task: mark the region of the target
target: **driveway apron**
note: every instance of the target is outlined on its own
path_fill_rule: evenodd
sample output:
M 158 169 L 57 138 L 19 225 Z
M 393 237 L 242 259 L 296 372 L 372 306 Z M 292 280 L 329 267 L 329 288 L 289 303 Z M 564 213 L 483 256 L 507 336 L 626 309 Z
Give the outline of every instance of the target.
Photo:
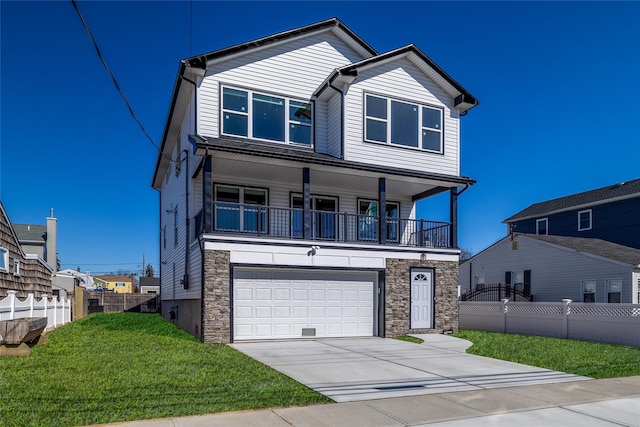
M 373 337 L 250 342 L 234 343 L 232 347 L 302 383 L 337 402 L 357 401 L 448 392 L 477 390 L 524 385 L 541 384 L 575 381 L 588 378 L 465 353 L 471 342 L 445 335 L 427 334 L 417 336 L 425 340 L 422 344 Z

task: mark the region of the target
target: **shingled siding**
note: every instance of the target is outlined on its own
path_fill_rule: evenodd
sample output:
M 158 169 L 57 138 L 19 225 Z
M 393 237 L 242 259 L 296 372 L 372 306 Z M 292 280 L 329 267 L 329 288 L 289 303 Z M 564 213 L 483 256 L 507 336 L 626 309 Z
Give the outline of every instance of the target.
M 29 293 L 33 293 L 36 298 L 40 298 L 44 294 L 52 295 L 52 290 L 51 279 L 52 273 L 39 259 L 26 258 L 17 241 L 3 207 L 0 206 L 0 245 L 8 249 L 8 272 L 0 272 L 0 298 L 4 298 L 8 295 L 7 290 L 16 290 L 18 298 L 26 298 Z M 14 276 L 13 272 L 15 259 L 20 260 L 20 276 Z
M 458 325 L 457 286 L 458 264 L 454 262 L 440 261 L 423 261 L 400 259 L 386 259 L 385 306 L 385 336 L 390 338 L 400 336 L 409 333 L 442 333 L 446 331 L 458 331 Z M 434 329 L 410 329 L 410 268 L 435 268 L 434 302 L 435 318 Z
M 206 343 L 230 343 L 231 335 L 231 318 L 230 271 L 230 252 L 226 251 L 210 250 L 204 250 L 204 279 L 202 331 L 202 340 Z

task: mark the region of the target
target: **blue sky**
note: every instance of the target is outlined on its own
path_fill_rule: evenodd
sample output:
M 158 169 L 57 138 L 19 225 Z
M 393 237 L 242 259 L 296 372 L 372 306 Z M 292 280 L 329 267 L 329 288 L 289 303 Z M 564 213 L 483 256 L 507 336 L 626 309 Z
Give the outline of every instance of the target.
M 186 2 L 82 2 L 78 4 L 105 57 L 140 120 L 158 145 L 160 140 L 180 59 L 336 16 L 381 53 L 413 42 L 481 101 L 479 105 L 461 120 L 462 173 L 478 181 L 460 197 L 460 246 L 477 253 L 506 234 L 502 220 L 533 203 L 640 177 L 640 2 Z M 142 253 L 158 272 L 158 193 L 149 187 L 157 153 L 132 119 L 97 56 L 70 2 L 14 2 L 2 0 L 0 44 L 0 197 L 13 223 L 44 223 L 52 207 L 58 220 L 58 249 L 63 268 L 79 266 L 96 273 L 141 268 Z M 418 213 L 428 219 L 447 219 L 425 202 Z

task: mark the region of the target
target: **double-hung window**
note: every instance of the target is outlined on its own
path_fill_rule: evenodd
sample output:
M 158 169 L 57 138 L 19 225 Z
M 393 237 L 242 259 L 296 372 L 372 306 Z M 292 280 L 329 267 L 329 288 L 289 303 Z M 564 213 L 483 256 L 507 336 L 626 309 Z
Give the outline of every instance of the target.
M 338 217 L 336 213 L 338 209 L 338 198 L 330 196 L 321 196 L 311 195 L 310 199 L 311 215 L 312 222 L 311 226 L 312 236 L 313 239 L 334 240 L 337 238 Z M 299 238 L 303 237 L 304 221 L 303 222 L 304 206 L 304 199 L 302 195 L 298 194 L 291 194 L 291 200 L 292 214 L 291 221 L 291 236 Z
M 443 153 L 443 109 L 405 101 L 397 100 L 375 95 L 367 94 L 365 98 L 365 140 L 369 142 L 377 142 L 420 149 L 425 151 Z
M 0 272 L 7 272 L 9 271 L 8 262 L 8 249 L 2 246 L 0 246 Z
M 622 283 L 622 279 L 607 279 L 606 282 L 606 293 L 607 303 L 621 303 Z
M 585 210 L 581 211 L 578 212 L 578 231 L 582 231 L 591 230 L 592 226 L 592 211 L 590 208 L 589 210 Z
M 595 303 L 596 297 L 596 280 L 584 280 L 581 282 L 582 302 Z
M 261 140 L 298 144 L 308 146 L 312 145 L 312 108 L 309 102 L 247 90 L 222 87 L 222 134 Z

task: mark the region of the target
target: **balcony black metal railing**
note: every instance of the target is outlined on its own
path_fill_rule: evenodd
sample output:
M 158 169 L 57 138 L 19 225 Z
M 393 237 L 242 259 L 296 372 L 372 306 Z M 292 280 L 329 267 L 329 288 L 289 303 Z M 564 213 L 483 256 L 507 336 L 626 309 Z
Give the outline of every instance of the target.
M 384 238 L 380 239 L 379 217 L 341 212 L 320 211 L 312 210 L 310 214 L 310 221 L 307 239 L 317 241 L 324 241 L 366 243 L 418 247 L 451 248 L 450 236 L 451 224 L 446 222 L 397 218 L 385 218 L 387 227 L 383 228 Z M 258 205 L 241 204 L 225 202 L 215 202 L 213 208 L 213 232 L 260 236 L 267 238 L 304 239 L 304 209 L 281 208 Z M 196 234 L 201 230 L 202 218 L 201 212 L 194 221 Z

